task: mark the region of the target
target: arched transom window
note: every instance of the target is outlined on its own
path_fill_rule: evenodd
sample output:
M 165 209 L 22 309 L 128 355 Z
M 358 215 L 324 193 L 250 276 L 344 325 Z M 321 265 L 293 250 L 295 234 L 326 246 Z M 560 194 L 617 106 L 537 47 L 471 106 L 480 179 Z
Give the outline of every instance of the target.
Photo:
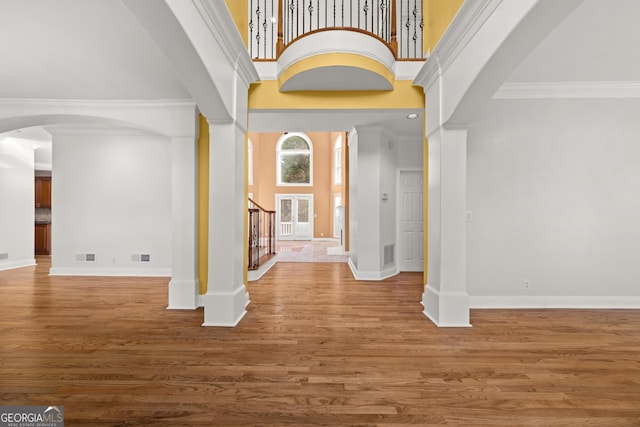
M 282 186 L 312 186 L 312 181 L 313 147 L 310 139 L 303 133 L 287 133 L 280 138 L 277 144 L 277 154 L 276 158 L 277 164 L 277 185 Z

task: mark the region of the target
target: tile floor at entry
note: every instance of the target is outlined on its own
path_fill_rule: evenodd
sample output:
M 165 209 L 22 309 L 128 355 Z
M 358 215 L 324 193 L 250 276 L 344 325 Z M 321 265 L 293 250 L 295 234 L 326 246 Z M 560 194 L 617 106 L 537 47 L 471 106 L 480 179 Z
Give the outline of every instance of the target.
M 278 262 L 347 262 L 348 255 L 330 255 L 331 252 L 336 251 L 339 246 L 339 240 L 318 241 L 276 241 L 276 251 L 278 254 Z

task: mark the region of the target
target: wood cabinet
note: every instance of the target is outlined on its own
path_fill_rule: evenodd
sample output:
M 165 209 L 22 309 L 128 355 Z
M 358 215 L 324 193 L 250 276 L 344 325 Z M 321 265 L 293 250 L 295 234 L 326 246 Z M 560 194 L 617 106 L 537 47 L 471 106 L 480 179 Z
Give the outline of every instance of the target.
M 35 207 L 40 208 L 51 208 L 51 177 L 35 177 Z
M 51 224 L 35 224 L 35 255 L 50 255 L 51 251 Z

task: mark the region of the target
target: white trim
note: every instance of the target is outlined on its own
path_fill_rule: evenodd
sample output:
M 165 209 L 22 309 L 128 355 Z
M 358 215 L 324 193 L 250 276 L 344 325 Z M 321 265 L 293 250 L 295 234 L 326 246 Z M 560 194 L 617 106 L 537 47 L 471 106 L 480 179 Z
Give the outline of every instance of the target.
M 281 135 L 276 144 L 276 187 L 313 187 L 313 144 L 309 136 L 302 132 L 290 132 Z M 309 154 L 309 183 L 283 183 L 281 179 L 281 165 L 280 156 L 282 151 L 281 148 L 282 143 L 288 139 L 296 136 L 305 140 L 309 147 L 309 150 L 286 150 L 288 155 L 303 154 Z
M 0 271 L 19 268 L 28 267 L 37 265 L 35 258 L 26 259 L 13 261 L 0 262 Z
M 171 277 L 171 269 L 150 269 L 128 268 L 119 268 L 115 269 L 101 268 L 51 268 L 49 272 L 49 276 L 97 276 L 120 277 Z
M 276 241 L 282 240 L 283 241 L 305 241 L 314 240 L 315 230 L 315 193 L 298 193 L 294 194 L 282 193 L 275 193 L 276 235 Z M 305 237 L 296 239 L 296 230 L 298 210 L 298 198 L 303 198 L 309 200 L 309 210 L 310 238 Z M 281 199 L 290 199 L 292 202 L 291 212 L 292 218 L 292 239 L 283 238 L 280 233 L 281 228 L 280 213 Z
M 465 1 L 460 8 L 447 29 L 444 33 L 423 67 L 418 73 L 414 81 L 415 84 L 427 89 L 432 86 L 441 73 L 444 73 L 468 44 L 475 36 L 478 31 L 491 16 L 503 0 L 478 0 L 474 1 Z
M 264 276 L 277 262 L 278 254 L 272 257 L 265 263 L 259 266 L 258 270 L 247 270 L 247 280 L 249 282 L 258 280 Z
M 470 308 L 475 309 L 542 309 L 547 308 L 570 309 L 640 309 L 640 296 L 470 296 Z
M 218 42 L 228 61 L 233 64 L 236 64 L 236 70 L 248 88 L 251 83 L 259 81 L 260 77 L 254 65 L 242 38 L 235 24 L 233 17 L 225 3 L 221 1 L 203 0 L 191 0 L 202 17 L 214 40 Z
M 359 271 L 350 258 L 348 258 L 348 264 L 355 279 L 363 281 L 381 281 L 399 274 L 398 270 L 395 266 L 379 271 Z
M 591 98 L 595 99 L 618 98 L 640 98 L 640 81 L 591 81 L 587 82 L 540 82 L 518 83 L 506 83 L 494 94 L 493 99 L 580 99 Z
M 471 327 L 469 320 L 469 295 L 465 292 L 442 292 L 427 284 L 424 290 L 421 303 L 424 307 L 423 314 L 439 327 Z
M 212 326 L 235 327 L 246 314 L 246 308 L 250 303 L 249 295 L 244 284 L 236 287 L 236 290 L 231 292 L 215 292 L 207 291 L 205 295 L 200 295 L 199 299 L 205 309 L 205 314 L 203 326 Z
M 144 101 L 136 100 L 105 100 L 43 99 L 1 98 L 0 101 L 0 107 L 45 109 L 50 108 L 76 108 L 89 109 L 112 110 L 190 110 L 196 108 L 196 102 L 191 99 L 173 100 L 169 99 L 153 101 L 155 100 Z

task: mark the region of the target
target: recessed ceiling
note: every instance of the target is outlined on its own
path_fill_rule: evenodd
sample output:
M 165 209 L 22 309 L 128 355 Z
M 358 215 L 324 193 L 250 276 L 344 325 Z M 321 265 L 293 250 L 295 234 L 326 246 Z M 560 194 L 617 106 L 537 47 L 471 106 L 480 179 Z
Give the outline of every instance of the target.
M 3 2 L 0 19 L 0 98 L 126 100 L 188 99 L 192 98 L 159 49 L 121 2 L 112 0 L 21 0 Z
M 520 82 L 573 82 L 596 81 L 640 81 L 640 56 L 636 53 L 640 42 L 640 0 L 586 0 L 542 41 L 514 71 L 507 81 L 511 83 Z

